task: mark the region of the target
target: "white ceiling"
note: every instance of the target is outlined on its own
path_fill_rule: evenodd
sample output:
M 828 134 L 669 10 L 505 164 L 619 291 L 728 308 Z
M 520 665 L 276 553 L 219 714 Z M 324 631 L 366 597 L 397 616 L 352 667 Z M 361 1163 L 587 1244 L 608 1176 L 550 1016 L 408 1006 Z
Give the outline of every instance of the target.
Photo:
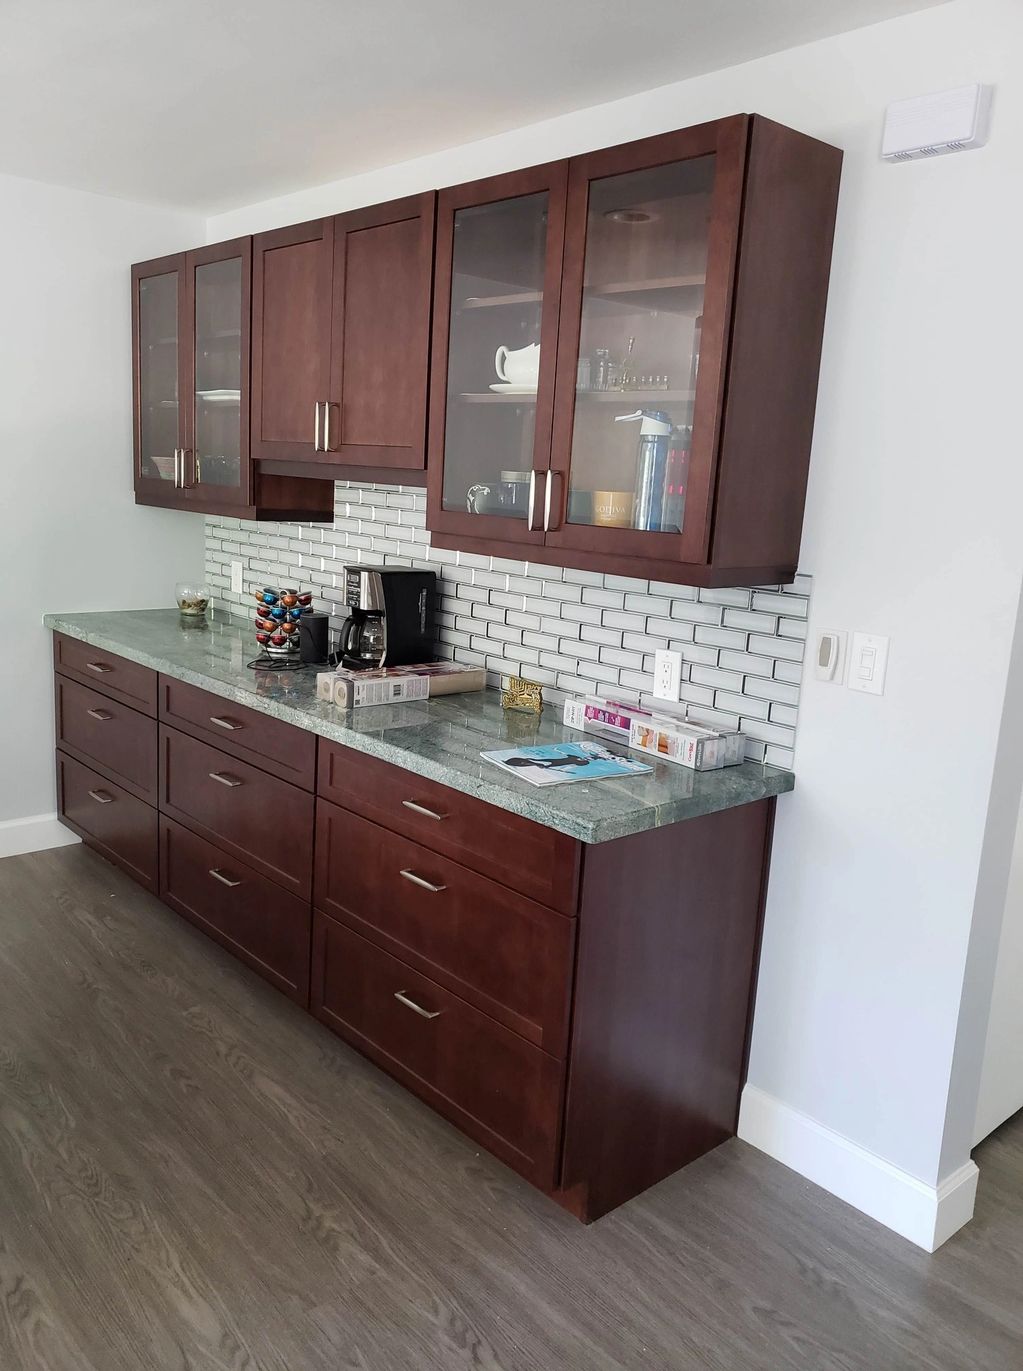
M 117 196 L 215 212 L 434 151 L 919 9 L 937 0 L 504 0 L 194 0 L 0 0 L 0 171 Z

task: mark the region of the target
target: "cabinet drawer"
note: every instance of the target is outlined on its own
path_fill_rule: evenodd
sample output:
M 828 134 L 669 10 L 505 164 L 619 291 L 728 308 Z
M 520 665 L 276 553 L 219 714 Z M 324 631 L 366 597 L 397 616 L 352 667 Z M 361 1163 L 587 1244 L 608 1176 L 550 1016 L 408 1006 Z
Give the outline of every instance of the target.
M 314 796 L 201 741 L 160 724 L 160 809 L 299 897 L 308 899 L 311 891 Z
M 314 941 L 311 1006 L 316 1015 L 479 1142 L 538 1185 L 553 1185 L 557 1160 L 563 1073 L 562 1064 L 317 909 L 314 913 Z
M 317 809 L 315 880 L 315 904 L 555 1056 L 565 1054 L 575 921 L 553 912 L 442 856 L 321 799 Z
M 157 793 L 157 725 L 155 720 L 75 681 L 56 674 L 55 679 L 56 732 L 58 745 L 77 759 L 95 767 L 107 778 L 115 781 L 137 797 L 155 805 Z
M 319 794 L 433 850 L 450 857 L 554 909 L 573 914 L 575 907 L 579 844 L 566 835 L 372 757 L 321 739 L 318 772 Z
M 59 816 L 87 843 L 123 869 L 139 883 L 155 893 L 158 885 L 157 811 L 124 789 L 58 749 L 56 756 Z
M 170 906 L 303 1006 L 308 1004 L 311 913 L 309 904 L 286 892 L 248 866 L 224 854 L 219 848 L 162 815 L 160 819 L 160 896 Z
M 54 664 L 57 671 L 97 690 L 152 717 L 157 714 L 157 673 L 150 669 L 66 635 L 57 632 L 54 636 Z
M 252 763 L 261 769 L 311 791 L 315 783 L 316 736 L 251 708 L 233 703 L 197 687 L 161 675 L 159 679 L 159 712 L 161 721 L 209 742 L 230 755 Z

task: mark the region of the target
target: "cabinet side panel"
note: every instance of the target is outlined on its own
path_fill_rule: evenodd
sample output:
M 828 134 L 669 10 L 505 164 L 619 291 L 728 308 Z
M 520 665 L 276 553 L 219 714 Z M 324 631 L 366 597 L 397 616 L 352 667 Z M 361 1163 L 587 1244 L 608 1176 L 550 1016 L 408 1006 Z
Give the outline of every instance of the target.
M 563 1188 L 582 1187 L 586 1218 L 595 1219 L 734 1135 L 743 1073 L 773 800 L 765 800 L 586 849 L 584 863 L 577 976 L 566 1113 Z
M 721 566 L 797 566 L 814 417 L 842 154 L 838 149 L 756 116 L 753 120 L 740 246 L 711 560 Z

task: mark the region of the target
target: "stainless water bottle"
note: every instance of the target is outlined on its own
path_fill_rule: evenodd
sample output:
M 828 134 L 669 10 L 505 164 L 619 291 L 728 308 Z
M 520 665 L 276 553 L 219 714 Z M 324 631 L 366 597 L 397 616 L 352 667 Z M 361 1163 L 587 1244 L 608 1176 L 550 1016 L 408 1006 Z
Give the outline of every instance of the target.
M 641 422 L 633 513 L 633 527 L 644 530 L 661 530 L 665 484 L 665 471 L 672 424 L 669 415 L 661 411 L 649 411 L 640 409 L 631 414 L 614 417 L 616 422 Z

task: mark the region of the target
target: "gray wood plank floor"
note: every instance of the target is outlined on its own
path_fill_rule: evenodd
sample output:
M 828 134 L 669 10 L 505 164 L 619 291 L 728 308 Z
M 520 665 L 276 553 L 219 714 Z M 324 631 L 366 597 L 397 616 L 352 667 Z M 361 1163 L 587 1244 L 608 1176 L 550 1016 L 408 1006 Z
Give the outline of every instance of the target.
M 982 1147 L 978 1213 L 972 1224 L 932 1258 L 735 1140 L 587 1230 L 540 1196 L 97 856 L 74 847 L 0 861 L 0 1368 L 4 1371 L 442 1371 L 607 1371 L 704 1367 L 722 1371 L 996 1371 L 1023 1367 L 1023 1117 L 1012 1121 Z

